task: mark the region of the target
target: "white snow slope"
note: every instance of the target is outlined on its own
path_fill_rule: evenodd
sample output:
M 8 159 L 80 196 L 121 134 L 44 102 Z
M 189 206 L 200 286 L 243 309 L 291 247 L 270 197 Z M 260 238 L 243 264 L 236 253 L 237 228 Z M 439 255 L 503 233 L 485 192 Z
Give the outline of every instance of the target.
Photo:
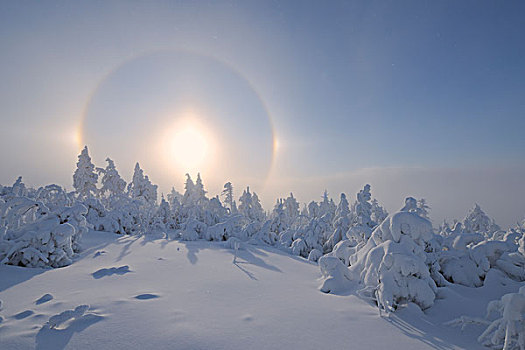
M 120 236 L 108 233 L 90 232 L 84 236 L 84 251 L 71 266 L 47 270 L 0 265 L 0 349 L 384 349 L 480 349 L 476 339 L 483 329 L 473 325 L 463 331 L 442 324 L 464 314 L 481 317 L 488 301 L 518 289 L 518 284 L 502 285 L 499 276 L 494 276 L 483 288 L 447 287 L 441 291 L 442 297 L 424 314 L 413 304 L 387 317 L 380 317 L 377 308 L 349 292 L 345 295 L 324 294 L 318 290 L 320 273 L 317 265 L 270 248 L 243 245 L 238 252 L 237 263 L 232 263 L 234 251 L 225 248 L 223 243 L 202 242 L 181 242 L 158 236 Z

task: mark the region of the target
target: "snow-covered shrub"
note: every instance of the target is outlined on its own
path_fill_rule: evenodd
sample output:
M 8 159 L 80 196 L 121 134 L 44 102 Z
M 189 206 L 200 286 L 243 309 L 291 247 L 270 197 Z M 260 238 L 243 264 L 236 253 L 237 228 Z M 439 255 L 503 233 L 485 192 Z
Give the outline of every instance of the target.
M 72 194 L 67 193 L 62 187 L 55 184 L 51 184 L 40 188 L 37 190 L 35 198 L 36 201 L 44 203 L 49 210 L 53 211 L 58 208 L 69 206 L 73 205 L 74 199 L 73 201 Z
M 486 273 L 484 269 L 476 264 L 470 257 L 468 253 L 455 250 L 443 251 L 439 258 L 439 262 L 441 269 L 441 274 L 451 283 L 455 283 L 471 287 L 479 287 L 483 285 L 483 279 Z
M 350 266 L 350 258 L 355 255 L 358 249 L 362 247 L 362 244 L 356 244 L 356 242 L 352 240 L 342 240 L 336 244 L 333 250 L 329 255 L 339 258 L 345 266 Z
M 7 216 L 22 218 L 24 220 L 18 220 L 15 225 L 10 226 L 7 220 L 3 230 L 3 234 L 0 241 L 0 262 L 7 264 L 31 267 L 61 267 L 71 264 L 74 252 L 80 249 L 80 237 L 86 230 L 86 224 L 83 215 L 87 214 L 87 209 L 79 204 L 72 207 L 65 207 L 50 213 L 43 203 L 34 201 L 24 197 L 11 199 L 10 203 L 14 202 L 19 205 L 9 206 L 5 212 Z M 39 208 L 40 215 L 29 218 L 24 215 L 33 210 Z
M 399 242 L 387 241 L 375 247 L 368 253 L 362 277 L 363 285 L 374 289 L 378 306 L 388 312 L 395 311 L 398 305 L 410 301 L 425 309 L 433 305 L 437 288 L 430 275 L 429 269 L 425 263 L 424 254 L 419 246 L 414 243 L 409 237 L 403 236 Z
M 338 258 L 330 256 L 325 255 L 320 258 L 318 262 L 320 269 L 322 277 L 322 283 L 320 287 L 320 290 L 325 293 L 337 293 L 345 291 L 347 289 L 351 279 L 351 275 L 349 269 L 344 265 L 341 262 Z
M 302 238 L 297 238 L 299 239 L 294 240 L 291 246 L 291 251 L 293 255 L 301 256 L 306 257 L 308 256 L 308 250 L 307 246 L 305 242 Z
M 286 248 L 291 247 L 291 246 L 293 242 L 294 231 L 290 229 L 280 233 L 279 238 L 279 243 L 282 248 Z
M 310 261 L 317 262 L 322 256 L 323 255 L 321 251 L 317 249 L 312 249 L 314 250 L 311 250 L 308 256 L 308 260 Z
M 502 240 L 486 240 L 484 236 L 480 233 L 474 233 L 464 232 L 461 223 L 457 223 L 447 236 L 443 238 L 443 245 L 446 249 L 439 256 L 439 263 L 442 275 L 450 282 L 472 287 L 478 287 L 482 286 L 486 274 L 492 268 L 497 268 L 503 271 L 510 277 L 519 280 L 525 279 L 525 273 L 521 272 L 521 267 L 525 265 L 525 262 L 522 255 L 517 252 L 517 248 L 516 239 L 519 235 L 510 233 L 504 236 Z
M 75 233 L 72 238 L 72 248 L 74 252 L 79 252 L 81 249 L 81 244 L 82 236 L 88 232 L 88 227 L 87 222 L 85 216 L 87 212 L 87 208 L 83 205 L 78 202 L 70 207 L 66 207 L 56 208 L 53 213 L 58 216 L 61 224 L 67 223 L 74 227 Z
M 276 233 L 271 230 L 271 225 L 272 221 L 267 219 L 257 232 L 251 236 L 250 240 L 250 244 L 261 244 L 274 245 L 278 242 L 278 237 Z
M 197 220 L 193 219 L 188 219 L 185 224 L 182 232 L 181 233 L 181 239 L 184 241 L 195 241 L 199 239 L 203 238 L 208 228 L 206 224 Z
M 349 269 L 353 276 L 364 285 L 364 291 L 377 301 L 379 307 L 388 312 L 395 310 L 400 303 L 412 302 L 424 309 L 433 305 L 437 288 L 435 282 L 431 277 L 425 250 L 434 237 L 431 223 L 411 210 L 412 200 L 407 198 L 405 207 L 399 212 L 387 217 L 373 232 L 368 242 L 351 257 L 351 265 Z
M 225 247 L 228 249 L 236 250 L 240 249 L 242 245 L 242 241 L 239 238 L 235 237 L 230 237 L 225 243 Z
M 516 251 L 512 251 L 503 253 L 500 258 L 496 262 L 496 266 L 501 270 L 508 276 L 513 279 L 519 281 L 525 281 L 525 235 L 522 235 L 518 242 L 519 245 Z M 507 241 L 507 245 L 511 242 Z
M 242 218 L 240 215 L 235 215 L 227 218 L 224 222 L 218 223 L 212 226 L 208 226 L 204 237 L 206 240 L 215 241 L 222 241 L 227 240 L 231 237 L 239 238 L 239 232 L 241 232 L 240 225 Z

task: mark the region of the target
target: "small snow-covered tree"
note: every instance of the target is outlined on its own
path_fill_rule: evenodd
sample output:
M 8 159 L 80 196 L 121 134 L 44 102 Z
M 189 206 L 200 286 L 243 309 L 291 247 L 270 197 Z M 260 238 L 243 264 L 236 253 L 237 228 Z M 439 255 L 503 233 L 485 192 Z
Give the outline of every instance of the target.
M 316 218 L 320 216 L 320 209 L 318 203 L 314 201 L 311 201 L 308 205 L 307 209 L 308 217 L 312 218 Z
M 83 199 L 93 197 L 97 194 L 97 187 L 98 175 L 95 170 L 95 166 L 93 164 L 89 155 L 87 146 L 85 146 L 78 157 L 77 168 L 74 173 L 73 178 L 73 186 L 77 194 L 78 198 Z
M 236 213 L 233 211 L 234 205 L 233 186 L 231 182 L 228 182 L 224 184 L 224 186 L 223 190 L 221 194 L 224 198 L 224 202 L 227 206 L 227 207 L 231 214 Z
M 194 189 L 194 195 L 196 199 L 197 204 L 203 205 L 207 200 L 206 195 L 207 192 L 204 190 L 204 186 L 199 172 L 197 176 Z
M 258 198 L 257 194 L 255 192 L 251 193 L 248 186 L 247 189 L 243 191 L 243 193 L 239 199 L 240 204 L 238 208 L 239 213 L 245 217 L 248 221 L 253 222 L 260 222 L 264 221 L 266 216 Z
M 352 220 L 351 227 L 345 235 L 350 239 L 360 243 L 366 242 L 370 236 L 372 229 L 377 225 L 372 220 L 371 216 L 372 212 L 370 185 L 367 184 L 357 195 L 357 201 L 352 206 Z
M 105 169 L 99 168 L 96 170 L 102 175 L 100 192 L 102 196 L 106 195 L 110 198 L 119 198 L 124 195 L 126 187 L 126 183 L 121 177 L 116 168 L 113 160 L 108 157 L 106 160 L 108 164 Z
M 394 311 L 400 303 L 413 302 L 425 309 L 433 305 L 437 290 L 436 284 L 431 275 L 427 260 L 427 254 L 426 250 L 432 243 L 434 236 L 431 223 L 414 212 L 407 209 L 406 204 L 402 211 L 392 214 L 375 228 L 369 240 L 351 258 L 351 264 L 350 268 L 353 278 L 358 279 L 364 284 L 365 288 L 377 302 L 379 307 L 387 312 Z M 415 204 L 411 199 L 407 199 L 404 203 Z
M 176 201 L 180 204 L 181 201 L 183 196 L 178 191 L 177 192 L 173 186 L 171 190 L 167 195 L 167 200 L 170 205 L 174 205 L 172 204 Z
M 378 201 L 374 198 L 371 202 L 371 220 L 377 224 L 379 224 L 388 216 L 388 212 L 380 205 Z
M 351 213 L 349 208 L 349 204 L 345 194 L 341 193 L 340 201 L 336 209 L 335 213 L 335 217 L 333 221 L 334 232 L 332 234 L 323 246 L 324 252 L 330 252 L 338 242 L 346 238 L 345 234 L 348 230 L 351 224 Z
M 417 201 L 417 210 L 416 212 L 422 217 L 429 220 L 429 212 L 430 208 L 427 203 L 426 200 L 427 199 L 422 198 Z
M 466 231 L 473 233 L 479 233 L 483 235 L 488 238 L 491 238 L 494 232 L 498 231 L 500 229 L 498 225 L 492 220 L 488 217 L 478 204 L 477 203 L 469 212 L 463 221 L 463 225 Z
M 155 205 L 157 200 L 157 185 L 153 185 L 149 179 L 148 175 L 145 175 L 138 162 L 137 162 L 135 166 L 134 172 L 132 180 L 128 185 L 128 193 L 132 199 L 137 199 L 141 200 L 146 204 Z
M 336 206 L 332 199 L 328 197 L 328 192 L 325 190 L 323 194 L 323 199 L 321 203 L 320 201 L 319 208 L 319 216 L 323 216 L 323 215 L 327 214 L 331 215 L 332 218 L 334 214 L 336 209 Z
M 299 204 L 296 199 L 293 195 L 293 193 L 290 193 L 290 196 L 285 199 L 283 203 L 283 207 L 286 213 L 287 225 L 287 226 L 291 226 L 296 218 L 299 216 Z
M 271 215 L 271 221 L 270 230 L 278 236 L 284 231 L 288 228 L 288 223 L 289 219 L 288 214 L 284 207 L 284 202 L 282 199 L 278 199 L 275 205 Z

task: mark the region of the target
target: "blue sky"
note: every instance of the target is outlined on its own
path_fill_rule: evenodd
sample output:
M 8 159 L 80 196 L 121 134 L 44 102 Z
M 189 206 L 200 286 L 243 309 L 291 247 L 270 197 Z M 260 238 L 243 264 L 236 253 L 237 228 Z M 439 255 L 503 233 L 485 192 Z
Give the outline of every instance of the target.
M 88 111 L 84 137 L 99 167 L 107 155 L 113 158 L 124 177 L 129 180 L 134 156 L 144 164 L 146 173 L 165 191 L 173 184 L 181 190 L 184 171 L 165 172 L 165 159 L 148 146 L 173 119 L 178 109 L 197 108 L 213 144 L 222 154 L 203 171 L 210 191 L 215 194 L 228 179 L 240 188 L 251 183 L 261 194 L 268 209 L 276 196 L 285 196 L 290 189 L 303 201 L 315 200 L 326 187 L 335 198 L 342 190 L 351 196 L 367 182 L 371 182 L 373 193 L 393 211 L 407 194 L 426 198 L 433 208 L 436 221 L 444 217 L 462 217 L 475 201 L 502 223 L 508 226 L 525 215 L 525 136 L 525 39 L 525 3 L 517 1 L 414 1 L 310 2 L 306 1 L 162 2 L 2 2 L 0 3 L 0 120 L 4 131 L 0 143 L 0 158 L 3 164 L 0 183 L 11 183 L 18 174 L 34 185 L 56 182 L 69 187 L 78 150 L 74 135 L 82 116 Z M 272 127 L 280 146 L 270 170 Z M 108 121 L 121 126 L 119 142 L 109 142 L 112 134 Z M 137 144 L 136 152 L 128 145 Z

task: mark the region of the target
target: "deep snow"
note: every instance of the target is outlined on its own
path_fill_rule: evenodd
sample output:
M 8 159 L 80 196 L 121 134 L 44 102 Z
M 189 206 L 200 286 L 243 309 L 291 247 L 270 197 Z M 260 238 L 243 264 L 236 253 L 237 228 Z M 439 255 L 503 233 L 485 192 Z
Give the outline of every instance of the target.
M 0 349 L 269 349 L 481 349 L 476 339 L 483 330 L 482 326 L 467 326 L 464 331 L 442 324 L 463 315 L 483 317 L 488 302 L 510 292 L 517 292 L 520 284 L 505 278 L 496 270 L 490 270 L 483 287 L 473 288 L 456 285 L 439 289 L 435 305 L 423 313 L 414 303 L 386 317 L 381 317 L 376 306 L 356 296 L 354 287 L 343 295 L 325 294 L 319 291 L 321 272 L 316 264 L 269 247 L 254 246 L 243 243 L 233 264 L 234 252 L 223 243 L 198 241 L 181 242 L 162 235 L 124 236 L 108 233 L 91 231 L 84 235 L 84 250 L 72 265 L 56 269 L 24 268 L 0 264 Z

